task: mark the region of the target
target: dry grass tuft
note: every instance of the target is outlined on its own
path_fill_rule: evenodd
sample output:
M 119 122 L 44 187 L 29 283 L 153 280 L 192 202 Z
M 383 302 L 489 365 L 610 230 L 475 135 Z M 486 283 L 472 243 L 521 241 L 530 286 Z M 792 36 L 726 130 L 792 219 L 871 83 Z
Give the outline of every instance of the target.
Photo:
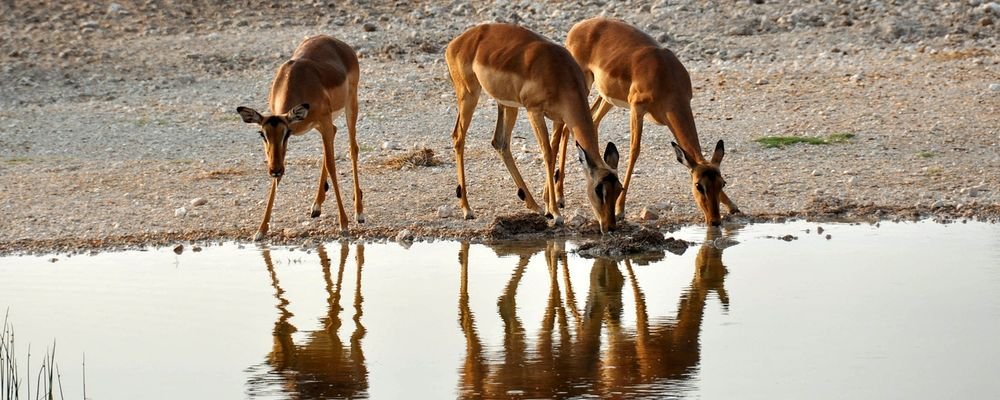
M 196 180 L 223 179 L 233 176 L 239 176 L 246 175 L 247 171 L 234 168 L 226 168 L 215 170 L 202 172 L 193 179 Z
M 434 151 L 429 148 L 422 148 L 412 150 L 404 154 L 396 155 L 389 158 L 382 162 L 382 166 L 397 170 L 405 168 L 430 167 L 440 165 L 441 161 L 435 157 Z

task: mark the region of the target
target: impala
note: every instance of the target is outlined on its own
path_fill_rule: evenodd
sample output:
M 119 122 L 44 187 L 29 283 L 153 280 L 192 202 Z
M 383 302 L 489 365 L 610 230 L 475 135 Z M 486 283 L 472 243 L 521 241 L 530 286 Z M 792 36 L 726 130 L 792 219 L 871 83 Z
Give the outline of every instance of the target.
M 650 36 L 623 22 L 604 18 L 594 18 L 577 23 L 568 34 L 566 47 L 582 68 L 588 89 L 593 85 L 597 86 L 598 96 L 591 109 L 595 130 L 609 110 L 614 106 L 629 108 L 631 137 L 629 157 L 622 190 L 615 207 L 616 218 L 624 218 L 625 201 L 634 167 L 639 154 L 644 118 L 668 127 L 676 139 L 672 144 L 677 160 L 690 169 L 692 192 L 696 203 L 703 214 L 707 224 L 718 226 L 721 222 L 719 206 L 720 200 L 733 214 L 741 212 L 722 190 L 726 183 L 720 172 L 719 166 L 725 154 L 723 140 L 718 141 L 711 159 L 707 161 L 703 156 L 690 104 L 692 97 L 692 85 L 687 70 L 670 50 L 663 48 Z M 562 191 L 562 182 L 558 182 L 560 195 Z
M 543 213 L 557 224 L 562 222 L 555 191 L 555 161 L 560 139 L 564 149 L 567 135 L 554 135 L 550 146 L 545 116 L 554 121 L 553 130 L 558 133 L 565 127 L 573 132 L 579 159 L 586 171 L 587 194 L 603 233 L 615 227 L 614 206 L 622 187 L 617 175 L 618 151 L 610 142 L 601 158 L 596 130 L 587 107 L 587 89 L 582 72 L 570 54 L 561 46 L 527 29 L 507 24 L 482 24 L 469 29 L 451 41 L 446 50 L 446 60 L 458 102 L 458 115 L 452 135 L 455 150 L 458 181 L 456 193 L 466 219 L 475 218 L 469 203 L 464 171 L 464 148 L 466 135 L 482 90 L 497 100 L 498 116 L 492 144 L 500 156 L 518 188 L 517 194 L 529 209 Z M 546 210 L 539 207 L 522 179 L 510 150 L 511 135 L 518 111 L 522 106 L 526 110 L 544 159 L 546 178 L 543 194 Z
M 289 136 L 303 134 L 315 128 L 321 135 L 323 143 L 323 156 L 318 189 L 310 217 L 318 218 L 329 187 L 327 176 L 331 178 L 339 212 L 339 224 L 342 232 L 347 232 L 348 220 L 342 203 L 336 168 L 336 160 L 333 147 L 337 129 L 333 122 L 342 112 L 346 115 L 354 182 L 354 203 L 357 222 L 364 223 L 362 199 L 357 166 L 359 148 L 356 139 L 356 125 L 358 114 L 358 98 L 359 66 L 355 52 L 350 46 L 332 37 L 322 35 L 308 38 L 299 45 L 290 59 L 279 67 L 270 90 L 269 103 L 271 114 L 264 115 L 249 107 L 238 107 L 237 111 L 245 122 L 259 125 L 269 172 L 272 180 L 263 219 L 253 239 L 260 241 L 268 231 L 270 217 L 278 184 L 285 171 L 285 157 Z

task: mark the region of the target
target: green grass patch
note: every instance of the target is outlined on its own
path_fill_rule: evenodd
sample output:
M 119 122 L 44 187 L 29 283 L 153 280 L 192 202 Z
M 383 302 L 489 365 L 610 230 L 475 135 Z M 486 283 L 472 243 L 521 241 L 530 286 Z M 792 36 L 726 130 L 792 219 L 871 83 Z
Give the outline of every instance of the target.
M 31 159 L 27 157 L 13 157 L 4 159 L 5 163 L 14 165 L 17 164 L 26 164 L 31 162 Z
M 917 153 L 917 156 L 921 158 L 931 158 L 935 156 L 935 153 L 930 151 L 922 151 Z
M 824 145 L 838 143 L 849 143 L 851 138 L 856 136 L 850 133 L 835 133 L 826 137 L 800 136 L 767 136 L 755 139 L 753 140 L 760 144 L 765 148 L 781 148 L 801 143 L 813 145 Z

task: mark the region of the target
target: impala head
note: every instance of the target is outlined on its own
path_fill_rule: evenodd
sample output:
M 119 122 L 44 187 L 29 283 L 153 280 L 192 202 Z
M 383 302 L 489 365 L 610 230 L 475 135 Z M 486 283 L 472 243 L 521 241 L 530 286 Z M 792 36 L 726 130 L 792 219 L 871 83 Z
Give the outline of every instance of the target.
M 704 215 L 706 223 L 711 226 L 721 226 L 720 205 L 720 199 L 722 191 L 726 183 L 721 174 L 719 167 L 725 153 L 723 140 L 719 140 L 712 156 L 711 161 L 707 163 L 703 162 L 699 163 L 693 156 L 682 149 L 677 144 L 672 142 L 673 147 L 678 161 L 690 169 L 691 182 L 693 196 L 697 205 Z
M 287 148 L 287 142 L 292 133 L 291 125 L 305 119 L 308 113 L 309 104 L 302 104 L 293 108 L 283 115 L 276 115 L 264 116 L 255 110 L 247 107 L 238 107 L 237 111 L 245 122 L 259 125 L 259 133 L 263 143 L 265 155 L 267 159 L 269 175 L 275 178 L 281 178 L 285 169 L 284 160 Z
M 619 160 L 619 154 L 615 145 L 609 142 L 605 150 L 602 163 L 592 159 L 577 142 L 576 144 L 579 160 L 586 171 L 587 194 L 594 212 L 597 217 L 602 234 L 616 228 L 615 204 L 622 190 L 622 186 L 616 171 Z

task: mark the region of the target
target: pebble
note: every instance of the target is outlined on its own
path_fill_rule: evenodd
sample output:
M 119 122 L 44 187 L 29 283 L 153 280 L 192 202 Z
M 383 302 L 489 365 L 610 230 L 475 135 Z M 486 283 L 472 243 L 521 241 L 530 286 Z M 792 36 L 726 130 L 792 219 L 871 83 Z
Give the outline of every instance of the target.
M 824 232 L 824 228 L 820 226 L 818 227 L 817 228 L 817 234 L 822 234 Z
M 819 176 L 823 174 L 818 170 L 813 170 L 811 173 L 812 176 Z
M 174 213 L 175 217 L 184 217 L 186 216 L 188 211 L 185 207 L 180 207 L 176 209 Z
M 576 212 L 565 221 L 566 225 L 573 227 L 577 227 L 581 226 L 586 222 L 586 218 L 578 212 Z
M 381 148 L 384 150 L 397 150 L 401 149 L 401 145 L 399 143 L 390 141 L 384 141 L 382 144 Z
M 179 255 L 183 253 L 184 247 L 182 244 L 178 244 L 173 247 L 173 251 L 174 253 Z
M 455 214 L 455 207 L 451 205 L 442 205 L 437 208 L 437 216 L 440 218 L 452 218 Z
M 846 180 L 846 183 L 849 185 L 855 185 L 857 182 L 857 176 L 852 176 Z
M 190 202 L 191 205 L 197 207 L 197 206 L 201 206 L 207 204 L 208 201 L 204 198 L 200 197 L 199 197 L 192 199 Z
M 364 31 L 369 32 L 373 32 L 377 30 L 377 26 L 375 24 L 368 22 L 370 23 L 364 23 L 362 27 Z
M 659 215 L 648 207 L 643 207 L 639 215 L 640 219 L 646 221 L 651 221 L 659 219 Z
M 414 236 L 409 229 L 404 229 L 399 231 L 395 237 L 395 241 L 398 243 L 407 242 L 413 242 Z
M 989 86 L 989 90 L 993 91 L 994 92 L 1000 92 L 1000 83 L 991 83 Z

